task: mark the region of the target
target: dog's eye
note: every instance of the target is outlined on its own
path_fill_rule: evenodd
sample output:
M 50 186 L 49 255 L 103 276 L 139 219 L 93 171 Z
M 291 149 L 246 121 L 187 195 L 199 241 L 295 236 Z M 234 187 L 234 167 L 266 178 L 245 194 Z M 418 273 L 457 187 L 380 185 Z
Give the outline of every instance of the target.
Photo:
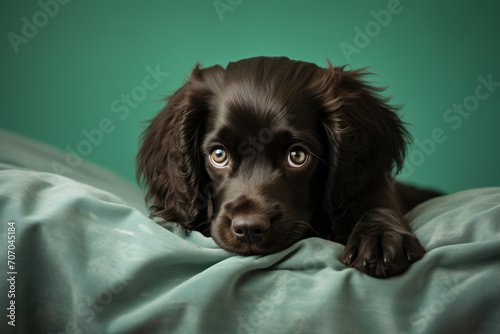
M 306 163 L 308 159 L 308 155 L 303 149 L 299 148 L 291 148 L 288 154 L 288 164 L 292 167 L 296 168 L 301 167 Z
M 224 167 L 228 164 L 229 159 L 227 154 L 225 150 L 221 148 L 215 148 L 217 149 L 213 150 L 210 156 L 210 160 L 211 162 L 214 166 L 219 168 Z

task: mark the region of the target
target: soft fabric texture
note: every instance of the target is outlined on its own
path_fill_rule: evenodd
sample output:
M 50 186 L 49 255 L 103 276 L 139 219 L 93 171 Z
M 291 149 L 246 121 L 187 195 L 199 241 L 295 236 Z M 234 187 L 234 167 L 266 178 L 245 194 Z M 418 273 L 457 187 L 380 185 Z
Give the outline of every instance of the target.
M 79 182 L 49 172 L 53 161 L 64 163 L 64 155 L 49 147 L 0 131 L 0 200 L 1 244 L 0 260 L 7 274 L 7 237 L 9 222 L 15 222 L 15 299 L 6 296 L 11 286 L 6 279 L 0 280 L 0 306 L 4 311 L 0 333 L 267 333 L 497 333 L 500 328 L 500 187 L 470 190 L 435 199 L 421 205 L 407 215 L 414 231 L 428 252 L 403 275 L 386 279 L 376 279 L 344 266 L 339 262 L 344 246 L 318 238 L 302 240 L 282 252 L 266 256 L 243 257 L 222 250 L 210 239 L 195 231 L 188 236 L 171 222 L 161 226 L 145 216 L 141 192 L 99 168 L 84 162 L 70 174 Z M 15 300 L 15 328 L 8 325 L 7 310 L 10 300 Z M 109 192 L 84 184 L 91 184 Z
M 145 195 L 137 186 L 133 185 L 109 171 L 99 166 L 93 164 L 79 156 L 77 157 L 69 152 L 63 152 L 53 147 L 2 129 L 0 129 L 0 169 L 9 168 L 14 168 L 54 173 L 63 175 L 82 183 L 90 185 L 117 195 L 122 199 L 142 212 L 148 214 L 145 203 Z
M 8 328 L 15 333 L 358 333 L 492 333 L 500 328 L 500 188 L 476 189 L 434 199 L 416 208 L 408 216 L 414 230 L 428 252 L 403 275 L 387 279 L 376 279 L 344 266 L 338 261 L 344 247 L 330 241 L 314 238 L 300 241 L 282 252 L 266 256 L 243 257 L 222 250 L 211 240 L 194 231 L 188 237 L 174 224 L 159 225 L 111 194 L 55 174 L 7 169 L 0 172 L 0 214 L 3 225 L 1 239 L 6 240 L 8 221 L 16 222 L 16 326 Z M 6 252 L 2 252 L 1 261 L 7 263 Z M 2 280 L 2 292 L 7 290 L 6 281 Z M 6 299 L 2 297 L 2 308 L 6 310 Z M 4 318 L 2 327 L 8 327 Z

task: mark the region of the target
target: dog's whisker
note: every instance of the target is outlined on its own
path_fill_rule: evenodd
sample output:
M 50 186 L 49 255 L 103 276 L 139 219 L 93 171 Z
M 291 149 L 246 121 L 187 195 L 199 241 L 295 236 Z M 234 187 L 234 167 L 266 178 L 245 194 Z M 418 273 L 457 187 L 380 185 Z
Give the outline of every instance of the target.
M 211 221 L 205 221 L 195 225 L 192 229 L 192 230 L 196 230 L 200 231 L 201 229 L 202 234 L 204 234 L 209 230 L 211 223 Z M 206 227 L 202 230 L 202 227 L 205 226 L 206 224 Z
M 309 153 L 323 163 L 326 163 L 324 160 L 317 155 L 312 152 Z
M 311 224 L 304 221 L 293 221 L 293 223 L 297 224 L 298 227 L 304 227 L 307 229 L 305 230 L 310 230 L 316 234 L 318 236 L 320 236 L 320 234 L 313 228 Z M 296 232 L 302 234 L 300 235 L 304 235 L 304 232 L 300 231 L 296 231 Z

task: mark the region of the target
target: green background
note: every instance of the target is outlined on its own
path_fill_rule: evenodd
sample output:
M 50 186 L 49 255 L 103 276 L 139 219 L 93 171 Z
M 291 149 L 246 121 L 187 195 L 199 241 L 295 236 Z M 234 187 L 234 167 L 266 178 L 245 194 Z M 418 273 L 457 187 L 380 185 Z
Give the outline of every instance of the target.
M 313 62 L 325 67 L 327 57 L 336 65 L 350 64 L 352 68 L 367 67 L 378 76 L 372 78 L 379 85 L 390 86 L 385 94 L 393 96 L 393 103 L 405 105 L 402 111 L 403 120 L 412 124 L 410 131 L 423 146 L 413 145 L 407 160 L 404 178 L 414 183 L 433 186 L 448 192 L 477 187 L 500 185 L 499 124 L 500 86 L 490 92 L 481 87 L 480 94 L 490 94 L 473 107 L 469 117 L 447 122 L 443 117 L 454 104 L 473 103 L 480 76 L 500 83 L 500 1 L 451 1 L 441 2 L 426 0 L 376 1 L 287 1 L 242 0 L 198 1 L 59 1 L 52 0 L 32 1 L 1 1 L 1 102 L 0 127 L 47 143 L 69 152 L 86 140 L 85 131 L 91 132 L 104 122 L 108 132 L 87 149 L 85 159 L 101 165 L 135 183 L 134 160 L 138 146 L 138 138 L 145 125 L 140 123 L 151 118 L 164 106 L 163 98 L 176 90 L 197 62 L 208 66 L 260 55 L 288 57 Z M 145 90 L 143 81 L 150 67 L 169 74 L 147 83 L 150 90 Z M 341 49 L 347 44 L 359 48 L 349 56 Z M 119 99 L 133 93 L 137 97 L 127 105 Z M 440 133 L 438 142 L 431 143 L 433 130 Z M 359 34 L 360 29 L 366 33 L 365 40 Z M 388 8 L 394 12 L 388 19 Z

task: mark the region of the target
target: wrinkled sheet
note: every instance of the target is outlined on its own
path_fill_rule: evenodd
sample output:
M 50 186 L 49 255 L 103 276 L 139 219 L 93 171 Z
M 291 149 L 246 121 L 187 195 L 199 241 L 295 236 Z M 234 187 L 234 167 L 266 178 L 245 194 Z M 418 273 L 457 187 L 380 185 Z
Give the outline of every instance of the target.
M 6 273 L 9 222 L 15 222 L 15 298 L 6 298 L 11 281 L 1 280 L 2 333 L 331 333 L 498 333 L 500 328 L 500 188 L 474 189 L 434 199 L 421 205 L 408 214 L 413 229 L 428 252 L 403 275 L 386 279 L 376 279 L 344 266 L 338 261 L 344 246 L 333 242 L 316 238 L 305 239 L 283 251 L 272 255 L 243 257 L 220 249 L 211 239 L 194 232 L 187 236 L 173 223 L 159 225 L 115 195 L 55 174 L 5 168 L 0 174 L 1 263 Z M 7 309 L 11 300 L 15 300 L 15 327 L 8 325 Z
M 342 245 L 315 238 L 304 240 L 279 253 L 262 257 L 244 257 L 221 250 L 212 240 L 194 232 L 187 236 L 173 222 L 161 226 L 146 217 L 143 192 L 114 174 L 84 160 L 76 166 L 68 163 L 67 154 L 49 146 L 0 129 L 0 260 L 6 276 L 0 282 L 2 318 L 0 333 L 309 333 L 500 333 L 500 188 L 475 189 L 432 200 L 416 208 L 407 217 L 428 253 L 401 276 L 383 280 L 372 278 L 342 265 L 338 259 L 344 249 Z M 9 325 L 11 312 L 15 315 L 15 327 Z M 63 170 L 64 177 L 52 173 Z

